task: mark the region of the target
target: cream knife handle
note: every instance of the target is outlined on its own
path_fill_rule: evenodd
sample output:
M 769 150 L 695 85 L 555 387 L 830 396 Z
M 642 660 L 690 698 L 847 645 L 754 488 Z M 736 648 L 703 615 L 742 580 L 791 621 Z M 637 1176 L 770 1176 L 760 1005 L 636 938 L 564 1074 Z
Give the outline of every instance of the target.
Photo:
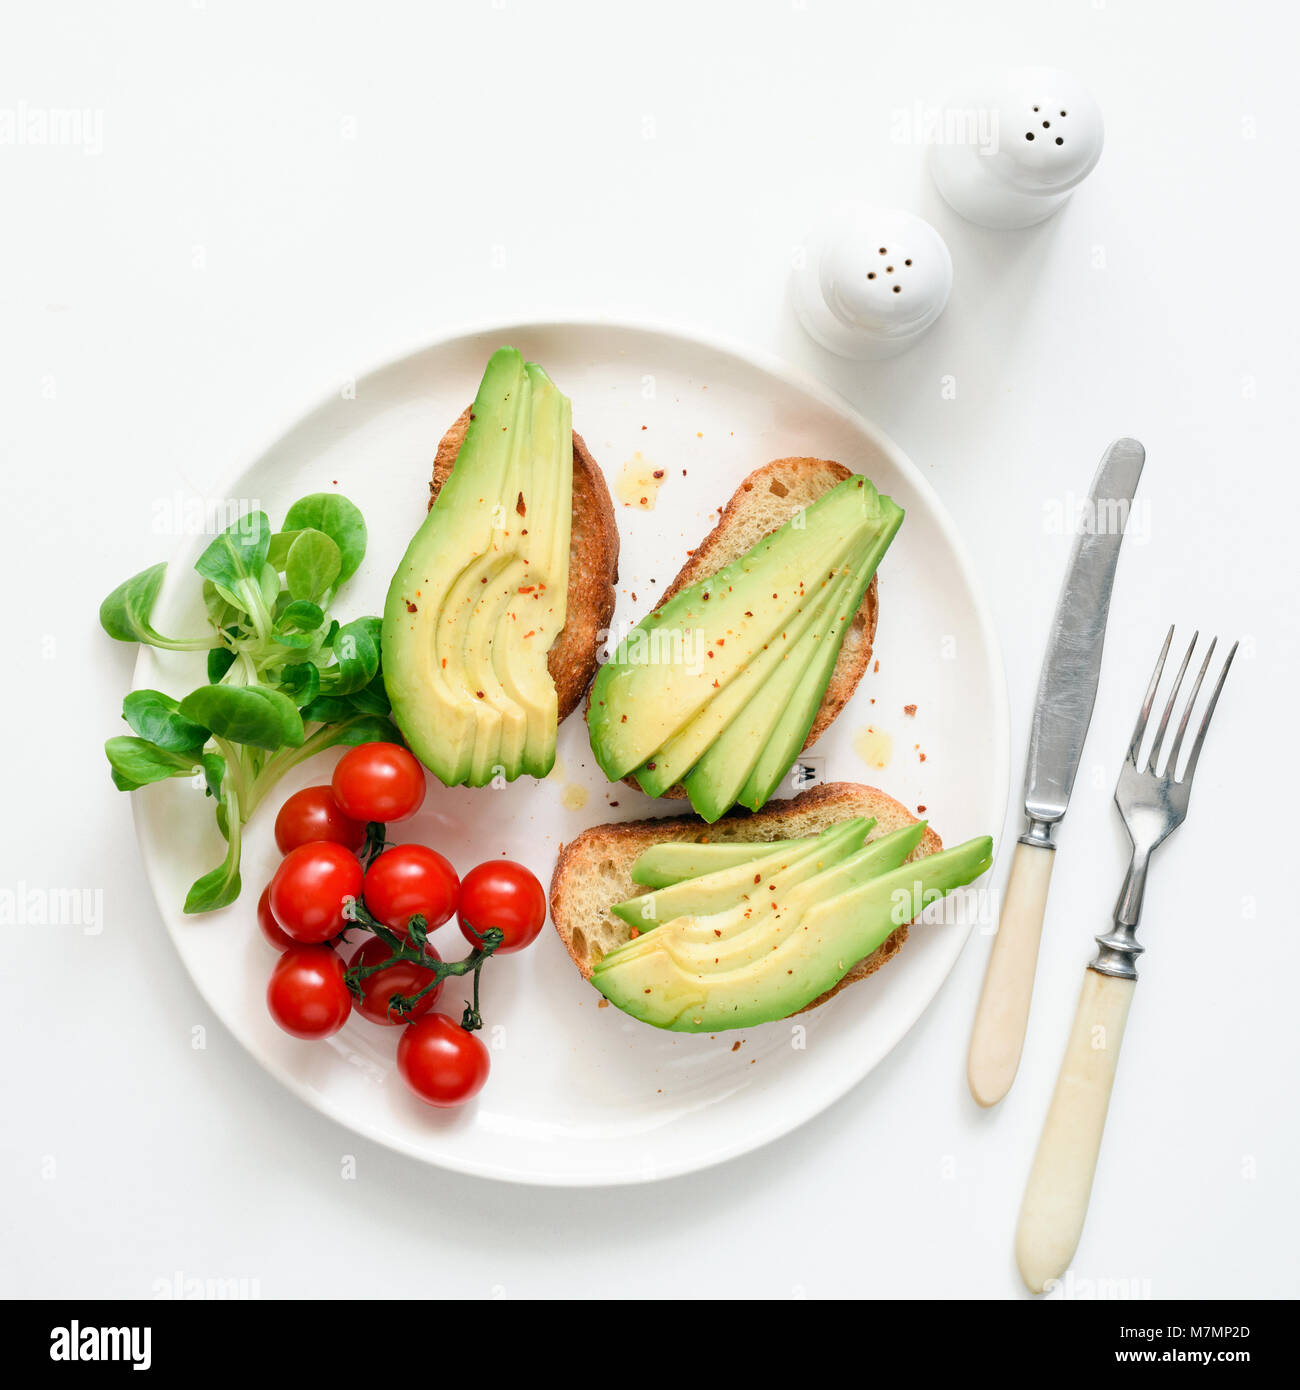
M 1016 849 L 972 1033 L 968 1064 L 968 1083 L 974 1099 L 984 1108 L 996 1104 L 1009 1090 L 1016 1075 L 1023 1046 L 1055 849 L 1019 842 Z
M 1016 1258 L 1024 1283 L 1034 1293 L 1042 1292 L 1065 1273 L 1075 1252 L 1085 1219 L 1125 1025 L 1136 981 L 1088 970 L 1085 977 L 1074 1023 L 1024 1195 L 1016 1237 Z

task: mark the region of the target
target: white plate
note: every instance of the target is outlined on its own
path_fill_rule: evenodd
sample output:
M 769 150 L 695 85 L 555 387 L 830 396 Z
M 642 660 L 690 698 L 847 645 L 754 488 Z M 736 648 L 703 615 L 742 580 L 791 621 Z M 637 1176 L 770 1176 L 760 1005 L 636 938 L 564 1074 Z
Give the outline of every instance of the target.
M 872 782 L 928 816 L 947 843 L 1002 830 L 1008 779 L 1008 718 L 1000 653 L 953 524 L 910 460 L 836 396 L 782 364 L 677 330 L 575 321 L 508 326 L 454 336 L 385 366 L 313 410 L 236 479 L 229 496 L 266 509 L 274 526 L 298 495 L 337 487 L 361 506 L 370 530 L 369 554 L 335 608 L 346 617 L 380 612 L 391 573 L 423 514 L 435 442 L 473 396 L 490 350 L 508 341 L 542 364 L 573 401 L 573 419 L 612 483 L 622 540 L 617 625 L 631 623 L 650 607 L 746 472 L 770 459 L 792 455 L 830 456 L 865 474 L 906 508 L 908 518 L 881 567 L 878 666 L 813 752 L 825 778 Z M 278 861 L 271 828 L 276 807 L 296 787 L 327 780 L 336 754 L 322 755 L 285 782 L 250 823 L 243 854 L 244 895 L 232 909 L 194 919 L 180 912 L 188 883 L 222 857 L 211 805 L 179 781 L 133 794 L 139 838 L 160 911 L 186 967 L 208 1004 L 261 1064 L 301 1098 L 360 1134 L 432 1164 L 498 1179 L 589 1186 L 655 1179 L 704 1167 L 752 1149 L 809 1120 L 863 1077 L 895 1045 L 935 995 L 969 935 L 970 907 L 943 924 L 915 926 L 903 953 L 878 974 L 801 1019 L 713 1037 L 661 1033 L 602 1008 L 549 928 L 529 952 L 494 963 L 485 973 L 484 1011 L 494 1058 L 490 1082 L 477 1102 L 457 1112 L 432 1111 L 409 1096 L 392 1066 L 397 1031 L 355 1018 L 329 1043 L 302 1043 L 277 1030 L 262 1002 L 273 956 L 255 929 L 255 901 Z M 463 871 L 501 853 L 525 862 L 547 884 L 559 844 L 592 823 L 678 809 L 604 781 L 591 756 L 580 713 L 561 728 L 557 774 L 497 790 L 446 789 L 431 778 L 425 809 L 396 837 L 434 844 Z M 196 537 L 171 564 L 155 622 L 164 633 L 202 631 L 198 581 L 190 569 L 206 538 Z M 142 649 L 135 684 L 183 694 L 204 678 L 196 659 Z M 638 451 L 666 474 L 654 511 L 626 508 L 616 497 L 623 466 Z M 884 770 L 866 766 L 855 744 L 868 724 L 893 735 L 893 756 Z M 435 944 L 460 954 L 455 923 L 435 935 Z

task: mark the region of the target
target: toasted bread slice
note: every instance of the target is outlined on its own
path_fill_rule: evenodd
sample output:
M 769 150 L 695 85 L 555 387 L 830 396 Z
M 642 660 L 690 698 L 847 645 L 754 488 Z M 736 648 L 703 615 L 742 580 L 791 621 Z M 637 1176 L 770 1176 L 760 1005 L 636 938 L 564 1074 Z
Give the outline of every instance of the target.
M 582 975 L 589 979 L 593 965 L 605 954 L 636 936 L 635 928 L 611 914 L 609 907 L 647 891 L 633 882 L 630 869 L 641 852 L 651 844 L 667 841 L 766 841 L 807 836 L 855 815 L 877 818 L 868 838 L 873 839 L 917 821 L 900 803 L 874 787 L 842 782 L 817 786 L 789 800 L 773 801 L 757 813 L 728 816 L 709 826 L 694 816 L 670 817 L 596 826 L 585 831 L 560 850 L 550 887 L 551 921 Z M 834 988 L 805 1007 L 812 1008 L 826 1001 L 846 985 L 869 976 L 897 953 L 907 936 L 907 925 L 898 927 L 874 953 L 855 964 Z M 928 827 L 910 862 L 942 849 L 939 836 Z
M 615 604 L 615 587 L 618 577 L 619 538 L 612 501 L 603 475 L 580 435 L 573 433 L 573 486 L 569 576 L 565 624 L 548 653 L 548 668 L 557 692 L 559 721 L 563 721 L 578 705 L 596 673 L 599 654 L 607 635 Z M 429 506 L 433 505 L 456 460 L 468 429 L 471 407 L 467 407 L 439 442 L 435 459 Z
M 747 551 L 798 512 L 852 474 L 850 470 L 837 462 L 809 457 L 792 457 L 775 460 L 751 472 L 736 490 L 713 529 L 698 546 L 656 604 L 657 608 L 686 586 L 706 578 Z M 856 614 L 846 631 L 838 658 L 803 748 L 813 745 L 854 693 L 871 660 L 878 610 L 878 582 L 874 576 Z M 684 798 L 686 791 L 679 783 L 664 792 L 665 797 Z M 639 786 L 634 775 L 622 779 L 631 787 Z

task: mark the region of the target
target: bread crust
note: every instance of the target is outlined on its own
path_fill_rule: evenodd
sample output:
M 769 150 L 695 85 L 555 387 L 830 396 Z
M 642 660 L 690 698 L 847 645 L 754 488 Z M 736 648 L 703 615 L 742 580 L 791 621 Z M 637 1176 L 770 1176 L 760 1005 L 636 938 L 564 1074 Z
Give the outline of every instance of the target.
M 558 720 L 563 721 L 578 706 L 595 675 L 614 612 L 618 574 L 619 537 L 612 500 L 603 475 L 581 436 L 574 430 L 571 542 L 565 624 L 548 653 L 548 670 L 557 690 Z M 433 505 L 451 471 L 466 436 L 472 408 L 468 405 L 441 439 L 435 456 L 429 506 Z
M 714 527 L 696 548 L 654 606 L 656 610 L 685 587 L 708 577 L 751 546 L 746 545 L 738 552 L 732 539 L 739 515 L 747 505 L 749 495 L 757 490 L 772 493 L 774 484 L 792 491 L 783 479 L 815 471 L 826 474 L 826 485 L 817 489 L 818 496 L 852 475 L 851 470 L 834 461 L 807 457 L 789 457 L 771 461 L 748 474 L 730 498 Z M 811 747 L 853 696 L 871 661 L 878 614 L 878 579 L 874 575 L 861 603 L 844 636 L 840 651 L 810 730 L 801 748 Z M 662 793 L 664 798 L 685 799 L 687 792 L 679 782 Z M 622 779 L 627 785 L 640 790 L 635 776 L 630 774 Z
M 787 800 L 772 801 L 758 812 L 729 815 L 710 826 L 693 815 L 656 817 L 591 827 L 560 848 L 549 888 L 551 921 L 579 972 L 589 980 L 593 962 L 575 939 L 575 914 L 568 905 L 589 857 L 614 859 L 629 872 L 624 898 L 642 891 L 630 882 L 630 864 L 648 845 L 667 841 L 750 840 L 757 842 L 785 837 L 791 821 L 805 822 L 793 828 L 793 834 L 809 834 L 808 820 L 826 825 L 855 814 L 874 814 L 882 824 L 875 834 L 915 823 L 917 819 L 901 803 L 878 789 L 860 784 L 839 782 L 820 785 Z M 852 966 L 834 987 L 804 1007 L 799 1013 L 820 1006 L 848 985 L 868 977 L 896 955 L 908 937 L 907 923 L 897 928 L 875 951 Z M 942 840 L 930 826 L 908 863 L 942 850 Z

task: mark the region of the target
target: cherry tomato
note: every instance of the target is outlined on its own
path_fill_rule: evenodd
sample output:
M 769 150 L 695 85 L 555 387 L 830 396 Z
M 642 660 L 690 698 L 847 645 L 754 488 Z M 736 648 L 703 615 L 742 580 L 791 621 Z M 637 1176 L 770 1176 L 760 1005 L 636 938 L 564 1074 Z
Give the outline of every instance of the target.
M 488 1050 L 476 1034 L 467 1031 L 445 1014 L 432 1013 L 403 1029 L 397 1050 L 397 1067 L 404 1080 L 417 1097 L 431 1105 L 444 1108 L 460 1105 L 475 1096 L 487 1081 L 490 1065 Z
M 267 942 L 278 951 L 282 952 L 293 947 L 295 943 L 281 928 L 275 918 L 270 905 L 270 884 L 263 891 L 257 904 L 257 920 L 260 931 Z
M 470 870 L 462 881 L 458 917 L 462 932 L 472 944 L 478 944 L 474 932 L 482 933 L 492 926 L 501 929 L 506 937 L 495 954 L 509 954 L 523 949 L 534 941 L 544 925 L 547 907 L 545 893 L 540 882 L 525 866 L 514 861 L 502 859 L 483 863 Z
M 416 844 L 394 846 L 378 856 L 365 874 L 364 895 L 366 906 L 377 919 L 395 931 L 405 935 L 410 916 L 419 913 L 425 917 L 428 931 L 432 931 L 450 919 L 457 907 L 460 885 L 455 869 L 447 859 L 432 849 Z
M 358 1013 L 376 1024 L 401 1025 L 406 1019 L 389 1011 L 389 1000 L 392 995 L 412 996 L 431 982 L 435 974 L 414 962 L 399 961 L 366 977 L 360 984 L 362 997 L 353 1001 Z M 374 966 L 387 960 L 391 954 L 389 946 L 377 937 L 370 935 L 350 962 L 350 966 Z M 408 1017 L 418 1018 L 428 1013 L 442 991 L 441 983 L 416 1003 Z M 429 946 L 426 952 L 435 959 L 441 959 Z
M 418 811 L 425 797 L 425 780 L 423 767 L 407 749 L 393 743 L 373 742 L 349 749 L 340 760 L 333 773 L 332 788 L 335 801 L 346 816 L 361 822 L 377 821 L 386 823 L 408 819 Z
M 351 996 L 345 982 L 343 962 L 331 947 L 318 945 L 312 946 L 295 945 L 283 954 L 272 972 L 266 997 L 271 1016 L 282 1029 L 300 1039 L 322 1039 L 338 1031 L 347 1020 L 351 1010 Z
M 363 870 L 355 855 L 340 845 L 330 842 L 318 842 L 300 846 L 289 853 L 280 864 L 270 884 L 270 908 L 284 933 L 298 943 L 320 943 L 337 935 L 347 923 L 344 914 L 347 900 L 362 896 Z
M 348 818 L 339 808 L 330 785 L 321 785 L 303 789 L 290 796 L 281 807 L 275 821 L 275 838 L 281 853 L 286 854 L 303 844 L 326 841 L 340 844 L 353 851 L 360 850 L 365 840 L 365 823 Z

